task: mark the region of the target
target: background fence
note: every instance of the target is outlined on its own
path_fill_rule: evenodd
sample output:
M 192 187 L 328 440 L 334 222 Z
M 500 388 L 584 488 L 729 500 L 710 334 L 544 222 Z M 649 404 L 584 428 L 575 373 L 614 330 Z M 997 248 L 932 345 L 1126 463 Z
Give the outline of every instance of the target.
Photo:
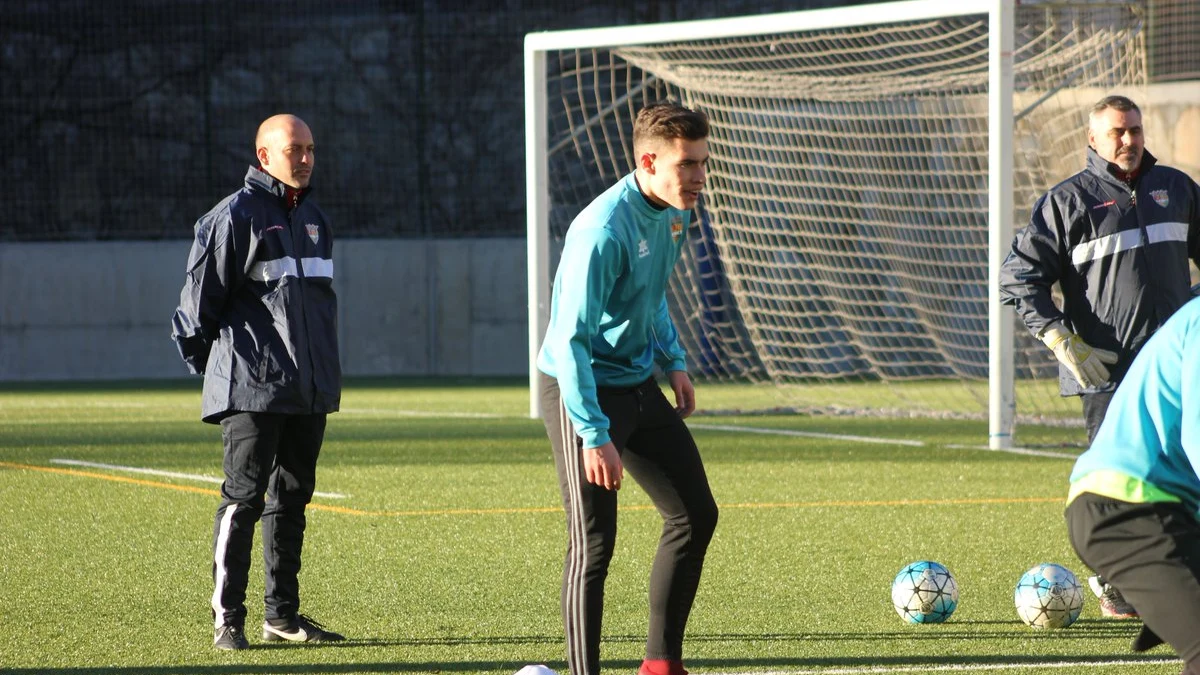
M 1200 32 L 1200 3 L 1195 0 L 1149 0 L 1147 4 L 1149 68 L 1151 82 L 1164 82 L 1200 79 L 1200 41 L 1196 40 Z
M 6 214 L 0 223 L 0 241 L 189 238 L 194 219 L 239 185 L 252 158 L 256 123 L 278 111 L 294 112 L 309 121 L 319 146 L 314 186 L 342 236 L 458 237 L 515 235 L 524 229 L 522 41 L 526 31 L 702 17 L 685 2 L 640 3 L 630 0 L 573 2 L 414 2 L 301 0 L 287 3 L 220 0 L 65 0 L 57 2 L 6 2 L 0 32 L 0 146 Z M 796 8 L 797 2 L 732 1 L 722 3 L 721 11 L 729 15 Z
M 0 157 L 5 216 L 0 222 L 0 241 L 42 241 L 189 238 L 194 219 L 239 185 L 253 155 L 252 140 L 257 122 L 278 111 L 294 112 L 311 123 L 318 145 L 317 198 L 344 237 L 442 237 L 519 236 L 524 232 L 522 39 L 530 31 L 706 18 L 865 3 L 833 0 L 726 0 L 717 8 L 679 0 L 645 3 L 635 0 L 499 2 L 365 1 L 350 3 L 304 0 L 287 3 L 236 0 L 60 0 L 55 3 L 7 1 L 0 29 Z M 1200 78 L 1200 4 L 1192 0 L 1149 0 L 1152 81 Z

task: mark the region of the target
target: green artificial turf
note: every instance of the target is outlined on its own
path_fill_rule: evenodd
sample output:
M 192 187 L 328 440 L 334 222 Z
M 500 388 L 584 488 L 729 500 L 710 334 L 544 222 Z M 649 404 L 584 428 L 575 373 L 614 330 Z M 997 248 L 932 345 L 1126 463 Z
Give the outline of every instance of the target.
M 212 649 L 210 542 L 218 485 L 189 479 L 56 463 L 71 460 L 218 477 L 221 463 L 219 428 L 199 422 L 199 382 L 6 385 L 0 395 L 0 673 L 223 675 L 258 673 L 512 673 L 525 664 L 544 663 L 565 674 L 559 587 L 566 538 L 553 462 L 540 421 L 530 419 L 524 380 L 365 380 L 348 382 L 342 412 L 330 418 L 316 489 L 346 497 L 317 497 L 310 510 L 301 581 L 303 610 L 351 639 L 335 646 L 266 645 L 260 640 L 262 567 L 256 558 L 251 574 L 248 632 L 254 649 L 225 654 Z M 1177 673 L 1181 667 L 1167 647 L 1137 656 L 1127 650 L 1139 623 L 1102 619 L 1089 592 L 1080 622 L 1062 631 L 1036 631 L 1021 624 L 1012 605 L 1012 590 L 1023 572 L 1038 562 L 1062 563 L 1084 580 L 1087 572 L 1069 547 L 1062 515 L 1067 478 L 1084 433 L 1079 428 L 1021 427 L 1017 442 L 1051 457 L 986 451 L 986 423 L 971 420 L 787 415 L 705 416 L 691 419 L 721 512 L 685 643 L 686 664 L 693 673 L 923 672 L 1056 673 Z M 606 672 L 634 672 L 644 653 L 648 572 L 661 520 L 635 483 L 628 481 L 621 494 L 620 533 L 607 587 L 602 658 Z M 961 591 L 958 610 L 945 625 L 908 625 L 890 607 L 890 581 L 906 563 L 923 559 L 940 561 L 954 573 Z M 773 398 L 759 387 L 699 386 L 702 408 L 768 408 Z M 857 439 L 754 433 L 748 429 L 853 436 Z

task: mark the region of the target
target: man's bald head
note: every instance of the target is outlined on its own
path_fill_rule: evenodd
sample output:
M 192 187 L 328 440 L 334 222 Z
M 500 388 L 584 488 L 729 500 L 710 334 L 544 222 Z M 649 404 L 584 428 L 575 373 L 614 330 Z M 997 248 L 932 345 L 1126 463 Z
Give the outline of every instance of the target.
M 308 186 L 315 161 L 315 147 L 311 131 L 304 121 L 292 114 L 279 114 L 264 120 L 259 126 L 255 141 L 257 157 L 263 170 L 278 180 L 292 187 L 303 188 Z

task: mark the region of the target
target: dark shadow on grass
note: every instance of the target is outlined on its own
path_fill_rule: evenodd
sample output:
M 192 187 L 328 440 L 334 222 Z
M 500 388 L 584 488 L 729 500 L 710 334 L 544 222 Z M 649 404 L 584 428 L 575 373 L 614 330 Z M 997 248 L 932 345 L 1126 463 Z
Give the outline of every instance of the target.
M 958 640 L 962 641 L 1004 639 L 1014 639 L 1058 642 L 1101 639 L 1132 640 L 1138 633 L 1142 624 L 1138 621 L 1119 621 L 1099 619 L 1082 619 L 1066 629 L 1041 629 L 1025 628 L 1015 621 L 972 621 L 959 624 L 915 625 L 893 631 L 850 632 L 846 631 L 770 633 L 689 633 L 686 638 L 687 643 L 749 642 L 768 642 L 877 641 Z M 645 636 L 627 635 L 605 635 L 605 642 L 639 643 L 645 641 Z
M 748 658 L 694 658 L 687 661 L 688 666 L 712 668 L 779 667 L 826 668 L 845 668 L 902 667 L 911 670 L 922 667 L 943 669 L 956 666 L 977 666 L 1003 664 L 1015 664 L 1092 663 L 1101 664 L 1119 660 L 1135 665 L 1138 661 L 1155 662 L 1174 657 L 1169 653 L 1154 655 L 1143 655 L 1131 654 L 1122 656 L 1113 654 L 1091 655 L 1060 654 L 1052 655 L 1005 654 L 910 657 L 806 657 Z M 636 668 L 640 661 L 617 662 L 617 665 L 627 664 L 630 669 Z
M 425 661 L 421 662 L 385 662 L 283 664 L 165 665 L 122 667 L 93 667 L 38 669 L 8 669 L 4 671 L 5 675 L 290 675 L 354 673 L 435 673 L 439 672 L 462 673 L 496 670 L 508 670 L 515 671 L 527 664 L 501 661 L 466 661 L 460 662 Z M 555 669 L 563 668 L 562 664 L 556 664 Z M 229 660 L 235 659 L 236 655 L 230 655 Z
M 967 642 L 980 639 L 1011 638 L 1059 641 L 1085 639 L 1132 639 L 1141 623 L 1090 619 L 1064 630 L 1022 632 L 996 629 L 970 630 L 970 626 L 991 625 L 1011 627 L 1013 622 L 996 621 L 972 622 L 961 628 L 953 625 L 932 627 L 914 626 L 910 629 L 884 632 L 711 633 L 689 634 L 688 643 L 756 642 L 793 643 L 837 641 L 943 640 L 952 639 Z M 3 671 L 9 675 L 241 675 L 275 674 L 279 675 L 359 673 L 403 673 L 505 671 L 513 672 L 527 664 L 523 661 L 499 660 L 475 661 L 419 661 L 283 664 L 257 664 L 225 663 L 198 665 L 173 665 L 60 668 L 16 668 Z M 1159 648 L 1148 654 L 1002 654 L 939 656 L 818 657 L 768 657 L 692 658 L 687 661 L 692 666 L 710 668 L 838 668 L 882 666 L 915 668 L 957 665 L 1020 664 L 1065 662 L 1102 663 L 1118 659 L 1132 663 L 1173 658 L 1169 649 Z M 521 646 L 560 644 L 563 636 L 556 635 L 437 637 L 392 640 L 367 638 L 335 643 L 304 645 L 280 644 L 254 645 L 250 651 L 299 650 L 315 658 L 324 649 L 350 650 L 356 648 L 404 647 Z M 633 672 L 641 662 L 634 660 L 607 660 L 605 668 Z M 605 643 L 642 643 L 646 638 L 641 635 L 605 635 Z M 222 661 L 238 660 L 238 652 L 213 656 Z M 566 672 L 562 660 L 546 663 L 558 672 Z
M 1000 626 L 1011 629 L 1017 624 L 1012 621 L 976 621 L 959 625 L 950 624 L 923 626 L 914 625 L 906 629 L 882 632 L 714 633 L 694 633 L 687 636 L 687 643 L 762 642 L 786 643 L 897 640 L 911 641 L 930 640 L 941 641 L 949 639 L 963 641 L 1005 638 L 1054 642 L 1102 639 L 1131 640 L 1140 631 L 1141 622 L 1102 620 L 1080 620 L 1070 628 L 1062 630 L 1010 630 L 986 628 L 975 629 L 979 626 Z M 375 647 L 427 647 L 556 645 L 565 642 L 562 635 L 528 635 L 524 636 L 454 636 L 399 639 L 362 638 L 344 642 L 319 645 L 293 645 L 284 643 L 256 646 L 265 649 L 279 649 L 370 646 Z M 645 635 L 604 635 L 604 643 L 645 643 Z
M 513 672 L 527 664 L 522 661 L 452 661 L 384 662 L 374 661 L 353 663 L 172 665 L 35 669 L 16 668 L 3 671 L 8 675 L 279 675 L 358 673 L 460 673 L 501 670 Z M 687 661 L 693 667 L 720 668 L 757 668 L 802 667 L 806 668 L 927 667 L 933 668 L 957 665 L 1024 664 L 1064 662 L 1085 663 L 1106 663 L 1118 658 L 1126 662 L 1159 661 L 1169 654 L 1115 656 L 1111 654 L 1095 655 L 1060 655 L 997 654 L 993 655 L 967 655 L 947 657 L 772 657 L 694 658 Z M 605 660 L 604 666 L 606 670 L 634 672 L 641 663 L 637 660 Z M 545 664 L 560 673 L 565 672 L 565 664 L 561 661 L 550 661 Z M 237 654 L 229 654 L 228 659 L 237 659 Z M 351 643 L 342 646 L 351 647 L 356 645 Z
M 565 640 L 563 636 L 555 635 L 553 636 L 491 636 L 455 637 L 439 637 L 392 640 L 376 639 L 371 638 L 354 640 L 353 645 L 374 646 L 418 647 L 439 646 L 505 646 L 563 644 Z M 639 641 L 646 641 L 643 636 Z M 343 644 L 352 644 L 348 642 Z

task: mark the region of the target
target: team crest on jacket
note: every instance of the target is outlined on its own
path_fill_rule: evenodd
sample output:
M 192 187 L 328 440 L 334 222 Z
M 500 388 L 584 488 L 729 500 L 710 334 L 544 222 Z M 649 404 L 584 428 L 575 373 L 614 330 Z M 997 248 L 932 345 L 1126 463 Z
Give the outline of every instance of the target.
M 308 236 L 314 244 L 318 243 L 319 237 L 319 229 L 318 225 L 309 223 L 305 225 L 306 231 Z
M 1163 189 L 1150 191 L 1150 195 L 1159 206 L 1165 208 L 1169 205 L 1169 196 L 1167 190 Z
M 676 216 L 671 223 L 671 234 L 673 241 L 677 242 L 682 235 L 683 231 L 683 226 L 682 217 Z

